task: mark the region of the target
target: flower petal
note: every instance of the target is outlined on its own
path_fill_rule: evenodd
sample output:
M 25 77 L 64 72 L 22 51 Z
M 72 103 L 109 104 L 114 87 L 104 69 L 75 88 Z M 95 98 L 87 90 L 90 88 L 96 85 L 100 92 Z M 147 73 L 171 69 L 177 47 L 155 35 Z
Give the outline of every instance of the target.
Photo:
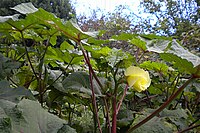
M 150 85 L 151 81 L 148 71 L 144 71 L 144 70 L 138 67 L 132 66 L 128 68 L 127 68 L 125 72 L 125 76 L 127 77 L 127 81 L 129 86 L 134 88 L 136 91 L 140 92 L 146 90 Z
M 130 66 L 130 67 L 126 69 L 125 74 L 125 76 L 138 75 L 138 76 L 141 75 L 146 75 L 146 71 L 145 71 L 142 69 L 138 67 L 132 66 Z
M 127 78 L 128 85 L 131 87 L 136 83 L 139 78 L 140 77 L 130 76 Z
M 146 88 L 142 86 L 139 82 L 136 82 L 133 86 L 133 88 L 139 92 L 146 90 Z

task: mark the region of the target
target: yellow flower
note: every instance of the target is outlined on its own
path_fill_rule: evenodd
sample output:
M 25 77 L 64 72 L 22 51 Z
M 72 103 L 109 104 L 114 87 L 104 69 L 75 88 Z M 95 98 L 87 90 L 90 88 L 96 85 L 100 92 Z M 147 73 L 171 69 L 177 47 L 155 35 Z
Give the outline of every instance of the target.
M 125 75 L 127 78 L 128 85 L 131 87 L 133 86 L 133 88 L 139 92 L 146 90 L 150 85 L 151 81 L 151 79 L 150 79 L 148 71 L 144 71 L 144 70 L 138 67 L 132 66 L 130 66 L 130 67 L 126 69 L 125 74 Z

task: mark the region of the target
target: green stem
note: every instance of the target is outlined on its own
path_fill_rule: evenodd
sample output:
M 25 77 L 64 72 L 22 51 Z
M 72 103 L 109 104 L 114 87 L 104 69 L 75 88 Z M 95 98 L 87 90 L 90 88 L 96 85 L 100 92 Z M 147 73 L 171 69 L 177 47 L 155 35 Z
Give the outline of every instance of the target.
M 190 127 L 196 123 L 199 122 L 200 118 L 197 119 L 190 124 L 189 127 Z
M 143 52 L 137 61 L 137 63 L 140 61 L 145 54 L 145 51 L 143 51 Z
M 172 87 L 175 82 L 180 75 L 179 73 L 177 76 L 176 74 L 176 76 L 171 83 L 166 89 L 167 90 L 166 95 L 166 101 L 168 99 L 169 95 L 169 91 L 170 87 Z M 171 95 L 174 94 L 176 87 L 175 85 Z M 169 79 L 170 81 L 170 76 Z M 169 82 L 169 81 L 168 80 L 168 82 Z M 177 82 L 178 82 L 178 81 L 177 80 Z
M 28 50 L 26 46 L 26 45 L 23 34 L 24 33 L 20 32 L 22 37 L 22 41 L 25 48 L 25 52 L 29 63 L 34 75 L 38 81 L 38 77 L 31 62 L 28 52 Z
M 143 120 L 134 126 L 129 128 L 130 129 L 126 132 L 129 133 L 130 133 L 137 128 L 141 126 L 150 120 L 159 113 L 175 99 L 183 90 L 195 77 L 193 76 L 192 75 L 190 79 L 189 79 L 180 87 L 179 88 L 173 95 L 171 95 L 169 99 L 164 103 L 156 110 L 151 114 Z
M 182 91 L 182 92 L 179 99 L 177 101 L 174 107 L 173 106 L 169 109 L 175 110 L 178 105 L 180 100 L 181 100 L 184 93 L 184 91 Z
M 10 80 L 13 84 L 14 85 L 17 87 L 19 87 L 19 85 L 13 81 L 10 77 L 7 77 L 9 81 Z
M 47 88 L 51 86 L 57 81 L 58 81 L 58 79 L 63 75 L 63 71 L 51 84 L 47 86 Z M 73 56 L 72 58 L 64 70 L 64 71 L 68 69 L 72 62 L 74 58 Z
M 26 53 L 24 53 L 17 59 L 15 60 L 18 61 L 19 61 L 22 57 L 26 55 Z
M 127 84 L 123 94 L 118 104 L 116 113 L 117 115 L 119 111 L 122 104 L 124 98 L 125 98 L 127 90 L 128 90 L 128 84 Z
M 71 112 L 72 107 L 71 109 L 71 105 L 72 104 L 68 103 L 69 110 L 68 119 L 68 123 L 70 127 L 72 123 L 71 120 L 71 116 L 72 110 Z
M 173 86 L 174 82 L 175 84 L 173 88 L 172 95 L 175 91 L 176 89 L 176 85 L 177 86 L 179 82 L 178 82 L 180 78 L 180 72 L 175 78 L 172 83 L 171 86 Z M 175 81 L 176 81 L 177 82 L 175 82 Z
M 38 67 L 39 71 L 38 69 L 39 73 L 38 82 L 39 80 L 38 84 L 39 86 L 39 90 L 40 100 L 41 106 L 43 106 L 43 99 L 44 91 L 46 90 L 45 86 L 45 82 L 43 81 L 42 83 L 42 74 L 43 70 L 42 72 L 43 69 L 42 68 L 44 64 L 44 59 L 48 48 L 50 39 L 52 37 L 48 38 L 47 43 L 46 41 L 46 46 L 43 54 L 42 55 L 41 60 L 40 58 L 39 69 Z
M 150 109 L 152 107 L 151 100 L 150 98 L 147 90 L 145 90 L 145 95 L 146 93 L 147 100 L 149 104 Z
M 135 53 L 135 54 L 136 64 L 138 60 L 138 56 L 139 54 L 140 48 L 137 48 L 136 52 Z
M 197 108 L 198 104 L 200 100 L 200 92 L 197 92 L 196 97 L 197 97 L 195 101 L 195 103 L 192 108 L 192 115 L 194 113 Z

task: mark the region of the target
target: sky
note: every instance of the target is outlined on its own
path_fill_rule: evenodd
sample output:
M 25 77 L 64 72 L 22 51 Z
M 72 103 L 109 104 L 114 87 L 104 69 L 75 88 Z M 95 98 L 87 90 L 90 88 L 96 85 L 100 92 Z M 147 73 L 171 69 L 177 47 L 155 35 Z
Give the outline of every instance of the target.
M 135 17 L 133 17 L 131 21 L 133 22 L 131 23 L 136 23 L 142 21 L 140 20 L 146 18 L 150 17 L 150 22 L 152 25 L 156 23 L 156 17 L 146 13 L 139 13 L 143 11 L 143 10 L 140 6 L 139 8 L 140 2 L 142 0 L 71 0 L 72 3 L 75 8 L 77 17 L 78 16 L 86 16 L 87 19 L 88 17 L 92 15 L 92 11 L 95 9 L 102 9 L 100 10 L 104 12 L 103 13 L 99 12 L 97 12 L 97 18 L 101 18 L 102 14 L 105 15 L 109 12 L 113 12 L 116 8 L 116 6 L 123 5 L 127 5 L 129 8 L 125 10 L 123 10 L 123 12 L 125 15 L 128 14 L 133 13 L 141 18 Z
M 71 0 L 73 4 L 75 7 L 77 15 L 90 15 L 93 9 L 101 8 L 100 9 L 105 13 L 114 11 L 115 7 L 121 5 L 126 5 L 130 6 L 131 11 L 132 11 L 136 14 L 138 14 L 138 9 L 140 1 L 141 0 Z

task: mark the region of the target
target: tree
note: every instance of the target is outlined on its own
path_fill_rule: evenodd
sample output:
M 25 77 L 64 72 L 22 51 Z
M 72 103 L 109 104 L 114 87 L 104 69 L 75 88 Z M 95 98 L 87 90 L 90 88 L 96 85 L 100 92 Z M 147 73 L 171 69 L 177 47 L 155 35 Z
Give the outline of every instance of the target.
M 200 19 L 200 14 L 197 1 L 191 0 L 184 0 L 186 1 L 178 0 L 161 0 L 157 1 L 151 0 L 143 0 L 140 4 L 140 6 L 144 9 L 144 13 L 146 13 L 150 14 L 151 18 L 156 18 L 152 21 L 156 21 L 157 22 L 153 25 L 145 22 L 149 22 L 150 20 L 149 18 L 145 19 L 142 23 L 146 23 L 143 25 L 147 32 L 157 33 L 160 34 L 170 36 L 170 35 L 181 36 L 182 33 L 190 31 L 194 25 L 198 25 L 199 17 Z
M 11 15 L 15 13 L 17 13 L 9 8 L 12 7 L 13 7 L 21 3 L 30 2 L 32 2 L 34 6 L 38 8 L 40 7 L 48 11 L 53 13 L 60 18 L 69 19 L 73 17 L 73 14 L 75 14 L 75 11 L 71 5 L 70 1 L 68 0 L 4 0 L 0 1 L 0 16 Z
M 109 12 L 105 14 L 102 14 L 103 10 L 102 12 L 101 9 L 93 10 L 91 16 L 87 17 L 83 15 L 82 16 L 78 16 L 78 20 L 79 24 L 83 31 L 102 31 L 103 35 L 98 38 L 104 40 L 108 39 L 114 35 L 120 35 L 120 33 L 137 33 L 141 32 L 141 29 L 137 29 L 139 28 L 134 24 L 133 25 L 134 18 L 138 17 L 135 14 L 129 10 L 129 6 L 124 5 L 120 5 L 116 7 L 114 12 Z M 109 42 L 108 46 L 121 49 L 128 50 L 129 48 L 128 43 L 124 41 L 123 42 Z M 105 34 L 104 32 L 105 30 Z
M 200 29 L 200 7 L 199 9 L 200 4 L 198 0 L 160 0 L 156 1 L 152 0 L 143 0 L 140 4 L 142 11 L 143 12 L 149 14 L 149 17 L 148 17 L 140 22 L 140 28 L 145 30 L 145 32 L 150 33 L 168 36 L 174 36 L 172 37 L 181 41 L 182 45 L 186 47 L 192 51 L 197 54 L 199 54 L 200 32 L 199 27 Z M 153 22 L 154 24 L 151 23 Z

